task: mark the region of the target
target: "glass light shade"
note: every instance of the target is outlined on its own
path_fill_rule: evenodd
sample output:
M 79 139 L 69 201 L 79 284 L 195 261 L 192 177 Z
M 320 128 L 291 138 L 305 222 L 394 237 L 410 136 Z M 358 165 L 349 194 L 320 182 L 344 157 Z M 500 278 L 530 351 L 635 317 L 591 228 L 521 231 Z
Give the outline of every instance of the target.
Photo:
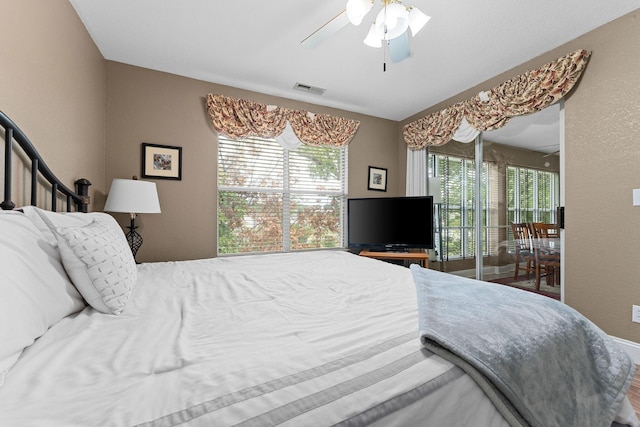
M 432 17 L 426 15 L 415 7 L 411 7 L 409 14 L 409 26 L 411 29 L 412 36 L 415 36 L 426 24 Z
M 123 179 L 115 178 L 112 183 L 107 199 L 104 210 L 110 212 L 139 213 L 161 213 L 156 184 L 152 182 L 137 180 Z
M 378 33 L 381 34 L 384 40 L 391 40 L 403 34 L 409 28 L 409 14 L 406 7 L 400 3 L 392 3 L 384 6 L 377 16 L 374 24 Z
M 371 47 L 378 48 L 382 47 L 382 35 L 377 32 L 376 28 L 375 23 L 373 24 L 372 24 L 368 33 L 364 41 L 365 44 Z
M 366 15 L 371 9 L 373 5 L 373 0 L 348 0 L 346 6 L 347 17 L 352 24 L 357 26 L 361 23 L 363 19 Z

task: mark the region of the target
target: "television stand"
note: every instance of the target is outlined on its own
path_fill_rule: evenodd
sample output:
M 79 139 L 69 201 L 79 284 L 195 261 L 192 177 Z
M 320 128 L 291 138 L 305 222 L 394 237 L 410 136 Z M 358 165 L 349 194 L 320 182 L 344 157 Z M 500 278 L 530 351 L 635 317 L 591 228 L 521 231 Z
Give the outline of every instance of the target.
M 424 268 L 428 268 L 429 255 L 426 251 L 406 252 L 379 251 L 374 251 L 363 250 L 358 255 L 381 260 L 399 260 L 407 262 L 416 261 Z

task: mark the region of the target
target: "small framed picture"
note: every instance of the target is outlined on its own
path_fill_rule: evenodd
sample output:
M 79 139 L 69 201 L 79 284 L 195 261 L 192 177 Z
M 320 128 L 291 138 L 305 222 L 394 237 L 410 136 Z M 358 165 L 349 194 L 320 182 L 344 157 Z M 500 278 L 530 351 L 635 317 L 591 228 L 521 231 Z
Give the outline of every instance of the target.
M 142 177 L 147 178 L 164 179 L 181 180 L 182 176 L 182 147 L 142 143 Z
M 386 192 L 387 186 L 387 170 L 388 169 L 370 166 L 369 167 L 368 186 L 368 190 L 382 191 Z

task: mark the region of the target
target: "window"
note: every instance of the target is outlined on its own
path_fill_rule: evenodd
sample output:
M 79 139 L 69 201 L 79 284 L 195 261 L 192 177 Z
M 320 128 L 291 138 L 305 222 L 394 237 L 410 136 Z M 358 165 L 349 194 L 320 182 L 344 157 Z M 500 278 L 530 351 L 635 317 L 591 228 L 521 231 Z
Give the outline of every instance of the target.
M 440 177 L 441 181 L 442 203 L 440 212 L 442 229 L 442 245 L 441 252 L 444 260 L 454 259 L 471 258 L 475 257 L 476 245 L 474 234 L 475 220 L 475 211 L 478 204 L 475 199 L 475 160 L 435 154 L 429 158 L 429 175 Z M 491 238 L 487 238 L 492 216 L 491 208 L 496 205 L 491 203 L 492 195 L 497 195 L 495 166 L 484 161 L 482 168 L 481 189 L 483 201 L 481 205 L 483 210 L 482 218 L 483 236 L 483 254 L 487 255 L 494 246 Z
M 236 140 L 226 138 L 221 135 L 219 139 L 218 170 L 218 254 L 230 254 L 254 252 L 273 252 L 323 248 L 344 247 L 344 222 L 347 194 L 347 147 L 315 146 L 302 145 L 294 151 L 283 148 L 273 139 L 251 138 Z
M 507 166 L 508 222 L 534 222 L 555 223 L 556 218 L 556 208 L 559 204 L 559 177 L 558 173 L 526 168 Z

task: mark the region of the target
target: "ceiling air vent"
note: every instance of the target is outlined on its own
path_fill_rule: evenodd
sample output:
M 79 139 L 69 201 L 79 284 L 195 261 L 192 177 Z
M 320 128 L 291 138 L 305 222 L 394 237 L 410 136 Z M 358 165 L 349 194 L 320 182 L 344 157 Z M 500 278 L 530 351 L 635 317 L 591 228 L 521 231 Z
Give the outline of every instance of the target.
M 294 89 L 300 90 L 306 92 L 307 92 L 318 95 L 322 95 L 325 91 L 326 89 L 321 88 L 297 82 L 294 86 Z

